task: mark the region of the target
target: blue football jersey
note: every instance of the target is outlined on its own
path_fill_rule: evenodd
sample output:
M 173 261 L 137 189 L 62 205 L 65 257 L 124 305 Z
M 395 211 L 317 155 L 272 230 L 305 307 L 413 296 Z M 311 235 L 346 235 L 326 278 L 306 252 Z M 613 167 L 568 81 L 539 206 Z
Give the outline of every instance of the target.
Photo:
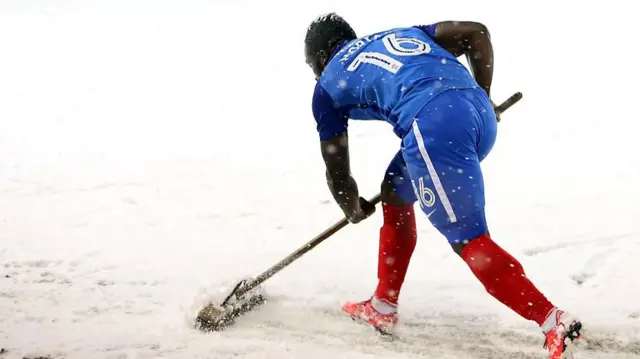
M 453 55 L 433 40 L 435 25 L 403 28 L 395 28 L 346 42 L 336 49 L 316 85 L 313 97 L 312 108 L 321 140 L 328 140 L 346 131 L 348 119 L 361 120 L 379 120 L 388 122 L 392 125 L 396 134 L 402 138 L 410 128 L 414 116 L 437 95 L 447 90 L 480 88 L 468 69 Z

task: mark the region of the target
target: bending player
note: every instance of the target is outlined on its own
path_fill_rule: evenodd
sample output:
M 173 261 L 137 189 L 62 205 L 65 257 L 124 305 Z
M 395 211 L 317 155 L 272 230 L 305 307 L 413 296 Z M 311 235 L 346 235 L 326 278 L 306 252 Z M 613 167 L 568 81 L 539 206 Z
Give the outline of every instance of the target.
M 490 94 L 493 72 L 493 51 L 489 33 L 484 25 L 473 22 L 442 22 L 430 25 L 391 29 L 359 38 L 344 18 L 332 13 L 318 18 L 309 26 L 305 40 L 306 61 L 316 76 L 317 82 L 313 96 L 312 109 L 317 124 L 328 184 L 334 198 L 351 223 L 358 223 L 373 213 L 375 208 L 359 196 L 358 187 L 350 171 L 348 139 L 348 119 L 385 121 L 391 124 L 394 132 L 402 141 L 401 148 L 391 161 L 381 186 L 383 222 L 380 232 L 378 272 L 379 283 L 370 299 L 359 302 L 347 302 L 343 308 L 352 318 L 362 320 L 384 332 L 396 327 L 398 298 L 416 242 L 416 223 L 413 205 L 417 201 L 423 211 L 490 294 L 522 317 L 537 323 L 546 337 L 545 344 L 552 359 L 568 357 L 574 341 L 580 337 L 581 323 L 551 303 L 526 276 L 520 263 L 492 240 L 486 220 L 483 178 L 480 163 L 490 153 L 496 138 L 497 120 Z M 463 55 L 467 57 L 471 73 L 456 59 Z

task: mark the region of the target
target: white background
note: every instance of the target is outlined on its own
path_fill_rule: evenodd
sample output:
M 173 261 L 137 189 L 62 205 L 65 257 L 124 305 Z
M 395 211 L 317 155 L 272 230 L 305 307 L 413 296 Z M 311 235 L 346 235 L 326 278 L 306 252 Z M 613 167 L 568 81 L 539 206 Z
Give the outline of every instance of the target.
M 188 326 L 203 300 L 219 296 L 242 277 L 256 275 L 343 217 L 328 192 L 310 105 L 314 79 L 304 62 L 303 41 L 307 25 L 318 15 L 334 10 L 345 17 L 361 36 L 388 28 L 448 20 L 475 20 L 488 25 L 495 50 L 494 101 L 499 103 L 518 90 L 525 98 L 503 115 L 495 148 L 484 164 L 490 230 L 495 240 L 521 260 L 529 276 L 554 303 L 580 316 L 591 331 L 592 344 L 579 358 L 606 358 L 614 353 L 594 351 L 602 346 L 622 357 L 640 357 L 639 221 L 638 82 L 635 14 L 628 2 L 545 1 L 510 3 L 499 1 L 418 2 L 344 1 L 71 1 L 0 1 L 0 294 L 0 344 L 9 359 L 38 354 L 64 358 L 475 358 L 544 357 L 540 331 L 492 299 L 424 217 L 418 219 L 419 241 L 402 293 L 400 328 L 405 341 L 389 343 L 338 314 L 342 301 L 368 298 L 376 283 L 377 238 L 382 213 L 356 226 L 350 226 L 268 281 L 264 287 L 273 300 L 226 332 L 203 335 Z M 353 172 L 365 197 L 373 196 L 399 143 L 386 123 L 354 123 L 350 125 Z

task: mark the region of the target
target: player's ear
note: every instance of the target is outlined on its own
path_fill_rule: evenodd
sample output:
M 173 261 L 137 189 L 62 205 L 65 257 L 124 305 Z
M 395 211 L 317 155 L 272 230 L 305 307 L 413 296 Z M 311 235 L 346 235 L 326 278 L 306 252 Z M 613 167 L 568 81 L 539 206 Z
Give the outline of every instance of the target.
M 322 67 L 323 68 L 326 66 L 328 58 L 328 54 L 327 53 L 325 50 L 320 50 L 318 53 L 318 60 L 320 64 Z
M 320 77 L 326 66 L 328 58 L 326 51 L 322 50 L 321 50 L 319 51 L 318 51 L 317 55 L 314 60 L 315 62 L 313 66 L 313 68 L 315 75 L 317 81 Z

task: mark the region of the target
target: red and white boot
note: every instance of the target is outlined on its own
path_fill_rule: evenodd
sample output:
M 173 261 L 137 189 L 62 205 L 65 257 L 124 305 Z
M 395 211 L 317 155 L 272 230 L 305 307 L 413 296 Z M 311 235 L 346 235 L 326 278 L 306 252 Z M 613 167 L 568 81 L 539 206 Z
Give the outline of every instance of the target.
M 546 337 L 544 346 L 549 352 L 549 359 L 572 359 L 576 342 L 582 338 L 582 323 L 567 313 L 558 309 L 554 309 L 549 315 L 541 327 Z
M 348 302 L 343 305 L 343 310 L 353 319 L 362 323 L 369 324 L 382 333 L 388 334 L 394 330 L 397 324 L 398 316 L 395 306 L 378 300 L 375 297 L 368 300 L 360 302 Z M 377 309 L 373 306 L 376 305 Z

